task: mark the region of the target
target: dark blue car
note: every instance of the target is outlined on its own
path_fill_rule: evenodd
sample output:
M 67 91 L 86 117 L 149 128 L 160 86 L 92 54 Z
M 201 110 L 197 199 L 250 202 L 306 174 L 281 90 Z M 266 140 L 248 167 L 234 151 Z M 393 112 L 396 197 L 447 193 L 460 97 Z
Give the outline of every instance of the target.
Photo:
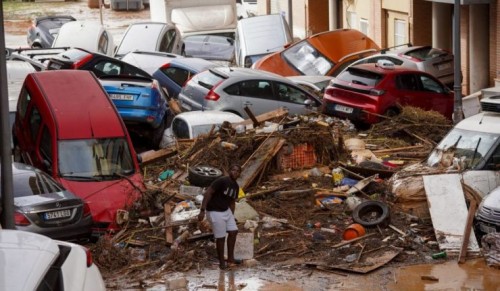
M 159 85 L 157 80 L 150 78 L 134 76 L 125 76 L 100 76 L 100 82 L 117 108 L 120 115 L 127 126 L 128 130 L 145 137 L 151 141 L 151 146 L 156 149 L 158 148 L 164 132 L 169 109 L 167 99 Z
M 216 66 L 218 65 L 213 62 L 198 58 L 172 58 L 165 63 L 153 73 L 153 77 L 158 80 L 161 86 L 166 88 L 170 97 L 177 97 L 185 83 L 189 80 L 196 74 L 200 72 Z

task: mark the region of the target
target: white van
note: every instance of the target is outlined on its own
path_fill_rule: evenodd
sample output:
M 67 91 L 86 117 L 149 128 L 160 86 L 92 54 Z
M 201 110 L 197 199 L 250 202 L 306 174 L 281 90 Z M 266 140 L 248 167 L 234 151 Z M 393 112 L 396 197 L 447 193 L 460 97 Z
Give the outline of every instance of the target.
M 97 22 L 71 21 L 62 26 L 52 45 L 53 48 L 68 47 L 75 47 L 84 49 L 93 52 L 104 54 L 109 56 L 113 56 L 115 47 L 114 41 L 112 36 L 104 27 L 104 26 Z
M 181 32 L 182 37 L 198 34 L 214 34 L 234 38 L 234 35 L 238 19 L 235 0 L 150 0 L 150 6 L 151 20 L 161 22 L 174 23 Z
M 285 46 L 293 41 L 288 24 L 281 14 L 271 14 L 240 19 L 238 22 L 235 37 L 235 59 L 237 66 L 245 67 L 249 67 L 259 59 L 267 54 L 284 49 Z

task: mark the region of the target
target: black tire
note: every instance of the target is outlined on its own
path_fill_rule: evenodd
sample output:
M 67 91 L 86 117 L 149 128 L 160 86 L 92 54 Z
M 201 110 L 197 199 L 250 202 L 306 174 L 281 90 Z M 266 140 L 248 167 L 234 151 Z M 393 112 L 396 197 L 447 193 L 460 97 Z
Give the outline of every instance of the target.
M 207 187 L 216 179 L 223 175 L 222 171 L 216 168 L 210 166 L 202 165 L 198 165 L 200 166 L 190 167 L 188 173 L 188 178 L 190 183 L 195 186 L 202 187 Z
M 151 142 L 151 147 L 156 150 L 159 149 L 159 146 L 163 137 L 164 132 L 166 128 L 166 122 L 167 116 L 165 116 L 158 128 L 154 129 L 153 129 L 152 133 Z
M 397 116 L 399 113 L 399 111 L 397 109 L 393 108 L 389 108 L 384 114 L 384 116 L 391 117 Z
M 366 227 L 374 227 L 378 225 L 384 226 L 384 227 L 388 225 L 390 220 L 390 214 L 388 206 L 386 204 L 379 201 L 366 201 L 359 204 L 353 211 L 352 216 L 354 221 Z

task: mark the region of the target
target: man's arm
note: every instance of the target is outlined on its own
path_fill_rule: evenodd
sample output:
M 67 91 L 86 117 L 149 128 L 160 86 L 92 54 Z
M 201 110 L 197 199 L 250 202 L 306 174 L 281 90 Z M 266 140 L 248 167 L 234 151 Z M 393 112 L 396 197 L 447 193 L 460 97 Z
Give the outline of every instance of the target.
M 236 200 L 232 200 L 229 206 L 229 207 L 231 210 L 234 216 L 235 208 L 235 204 Z
M 208 202 L 211 200 L 214 192 L 213 188 L 210 186 L 209 186 L 203 195 L 203 198 L 201 206 L 199 215 L 198 216 L 198 220 L 202 222 L 205 216 L 205 213 Z

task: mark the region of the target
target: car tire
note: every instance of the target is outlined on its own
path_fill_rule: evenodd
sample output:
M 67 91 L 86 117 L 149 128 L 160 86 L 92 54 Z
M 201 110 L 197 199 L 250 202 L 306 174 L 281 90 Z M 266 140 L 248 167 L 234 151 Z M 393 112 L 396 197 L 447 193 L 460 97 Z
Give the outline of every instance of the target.
M 384 114 L 384 116 L 391 117 L 397 116 L 399 113 L 399 111 L 393 108 L 389 108 L 389 110 L 388 108 Z
M 374 227 L 378 225 L 384 226 L 384 227 L 388 225 L 390 221 L 390 214 L 388 206 L 384 203 L 379 201 L 366 201 L 359 204 L 353 211 L 352 216 L 354 221 L 359 224 L 366 227 Z
M 222 171 L 216 168 L 210 166 L 204 165 L 197 165 L 199 166 L 190 167 L 188 173 L 188 177 L 190 184 L 200 187 L 208 187 L 215 180 L 223 175 Z
M 166 120 L 167 116 L 165 116 L 161 123 L 157 128 L 153 129 L 152 133 L 151 142 L 151 147 L 156 150 L 159 149 L 159 146 L 163 137 L 164 132 L 166 128 Z

